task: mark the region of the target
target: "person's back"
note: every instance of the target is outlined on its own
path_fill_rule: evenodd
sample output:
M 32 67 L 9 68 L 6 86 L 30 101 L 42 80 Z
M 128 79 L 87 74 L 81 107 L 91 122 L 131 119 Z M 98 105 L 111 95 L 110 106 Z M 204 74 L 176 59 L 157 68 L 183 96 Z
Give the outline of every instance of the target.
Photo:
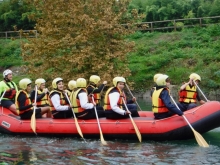
M 170 83 L 170 81 L 167 75 L 163 75 L 159 77 L 156 82 L 157 84 L 154 91 L 152 93 L 152 110 L 154 113 L 155 119 L 161 119 L 169 117 L 175 114 L 177 114 L 181 116 L 183 113 L 182 111 L 178 110 L 176 106 L 175 105 L 171 103 L 169 92 L 169 88 L 168 87 Z

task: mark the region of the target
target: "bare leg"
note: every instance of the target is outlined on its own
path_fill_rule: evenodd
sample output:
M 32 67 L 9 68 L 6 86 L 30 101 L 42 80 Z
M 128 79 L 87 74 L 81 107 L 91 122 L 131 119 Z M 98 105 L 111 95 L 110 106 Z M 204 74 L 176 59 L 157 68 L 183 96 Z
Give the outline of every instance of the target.
M 9 109 L 13 114 L 18 115 L 17 112 L 15 104 L 12 104 L 9 108 Z
M 51 114 L 50 107 L 41 107 L 41 112 L 42 116 L 46 117 L 51 118 Z M 45 116 L 43 115 L 46 114 Z

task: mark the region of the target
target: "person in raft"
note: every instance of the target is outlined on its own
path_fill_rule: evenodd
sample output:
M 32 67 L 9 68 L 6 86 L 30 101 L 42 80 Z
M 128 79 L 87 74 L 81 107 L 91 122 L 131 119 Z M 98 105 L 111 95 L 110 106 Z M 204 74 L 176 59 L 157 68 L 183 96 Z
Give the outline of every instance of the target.
M 16 115 L 18 115 L 16 110 L 15 101 L 15 97 L 16 93 L 18 90 L 17 86 L 12 80 L 13 76 L 12 75 L 12 71 L 8 69 L 3 72 L 3 79 L 0 83 L 0 96 L 2 97 L 1 102 L 1 106 L 2 106 L 8 109 Z
M 23 79 L 19 81 L 19 86 L 21 89 L 16 94 L 15 100 L 15 104 L 17 109 L 17 112 L 22 120 L 29 119 L 31 119 L 31 117 L 33 113 L 34 106 L 36 107 L 36 103 L 32 103 L 31 99 L 30 99 L 29 95 L 31 91 L 31 85 L 32 81 L 30 79 L 26 78 Z M 48 110 L 42 109 L 40 108 L 36 108 L 35 110 L 35 117 L 37 118 L 41 118 L 43 114 L 48 113 Z
M 168 76 L 166 75 L 161 75 L 156 81 L 157 86 L 156 87 L 152 94 L 152 109 L 154 113 L 155 119 L 161 119 L 169 117 L 175 114 L 177 114 L 180 116 L 184 115 L 182 114 L 184 113 L 180 110 L 173 104 L 171 102 L 169 91 L 170 80 Z
M 35 80 L 35 84 L 37 87 L 37 95 L 36 104 L 37 104 L 36 106 L 41 108 L 41 110 L 49 111 L 48 112 L 46 116 L 47 117 L 51 117 L 51 113 L 49 103 L 49 99 L 48 101 L 49 95 L 49 90 L 45 87 L 45 83 L 46 83 L 45 79 L 41 78 Z M 35 88 L 31 93 L 31 99 L 33 103 L 35 100 Z
M 106 118 L 111 119 L 120 119 L 129 118 L 129 114 L 131 114 L 132 117 L 139 117 L 139 115 L 137 111 L 137 109 L 129 109 L 129 111 L 123 109 L 123 102 L 122 98 L 124 98 L 125 101 L 123 90 L 126 82 L 124 78 L 122 77 L 116 77 L 113 79 L 113 83 L 114 87 L 109 88 L 105 94 L 104 105 L 105 114 Z
M 98 88 L 97 85 L 99 83 L 100 79 L 100 77 L 96 75 L 92 75 L 91 77 L 90 75 L 89 84 L 87 87 L 87 91 L 89 96 L 92 97 L 93 95 L 94 99 L 94 100 L 96 104 L 96 105 L 100 105 L 100 101 L 101 97 L 100 94 L 104 88 L 107 83 L 107 81 L 103 81 L 103 82 Z
M 200 104 L 204 104 L 205 102 L 205 101 L 201 99 L 197 91 L 197 88 L 194 82 L 198 85 L 201 80 L 201 78 L 198 74 L 194 73 L 191 73 L 189 77 L 189 81 L 188 82 L 183 84 L 180 88 L 179 97 L 179 101 L 178 105 L 181 110 L 184 111 L 194 108 L 198 105 L 196 103 L 197 101 L 198 100 Z
M 76 81 L 72 80 L 71 79 L 68 83 L 68 87 L 66 91 L 66 92 L 68 96 L 69 98 L 71 94 L 71 93 L 74 92 L 75 88 L 76 90 Z
M 70 105 L 69 104 L 68 100 L 65 95 L 66 93 L 64 89 L 63 79 L 61 78 L 55 78 L 52 82 L 52 86 L 53 90 L 50 92 L 49 97 L 49 101 L 50 109 L 52 113 L 52 117 L 56 119 L 71 118 L 73 117 L 72 109 Z
M 104 112 L 103 107 L 99 106 L 97 106 L 95 102 L 89 103 L 88 95 L 87 92 L 86 88 L 87 84 L 86 80 L 83 78 L 78 78 L 76 81 L 77 90 L 74 93 L 74 95 L 71 95 L 71 102 L 75 113 L 77 118 L 82 119 L 95 119 L 96 117 L 95 110 L 95 106 L 96 108 L 99 119 L 101 117 L 105 117 L 105 113 Z

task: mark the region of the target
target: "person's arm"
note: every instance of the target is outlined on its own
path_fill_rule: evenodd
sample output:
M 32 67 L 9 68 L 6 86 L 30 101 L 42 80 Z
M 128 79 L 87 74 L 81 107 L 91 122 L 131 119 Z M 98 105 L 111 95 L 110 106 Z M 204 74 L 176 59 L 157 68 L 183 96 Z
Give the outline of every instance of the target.
M 160 97 L 167 108 L 168 110 L 172 112 L 181 116 L 182 114 L 183 116 L 183 112 L 180 110 L 173 104 L 171 102 L 169 94 L 167 90 L 163 90 L 161 93 Z
M 26 96 L 25 94 L 21 92 L 18 97 L 19 107 L 19 109 L 20 111 L 24 111 L 34 106 L 31 104 L 25 106 Z
M 60 102 L 60 96 L 58 94 L 54 94 L 51 98 L 52 103 L 54 107 L 56 110 L 57 111 L 67 111 L 70 107 L 71 106 L 65 105 L 61 105 Z
M 117 104 L 118 101 L 120 97 L 120 94 L 117 92 L 112 92 L 114 93 L 110 93 L 109 96 L 110 103 L 111 109 L 115 112 L 119 114 L 124 115 L 126 114 L 126 111 L 122 109 L 119 108 Z
M 94 104 L 92 103 L 88 103 L 88 97 L 86 93 L 87 92 L 81 92 L 83 93 L 79 93 L 78 95 L 80 102 L 81 107 L 85 109 L 90 109 L 94 108 Z

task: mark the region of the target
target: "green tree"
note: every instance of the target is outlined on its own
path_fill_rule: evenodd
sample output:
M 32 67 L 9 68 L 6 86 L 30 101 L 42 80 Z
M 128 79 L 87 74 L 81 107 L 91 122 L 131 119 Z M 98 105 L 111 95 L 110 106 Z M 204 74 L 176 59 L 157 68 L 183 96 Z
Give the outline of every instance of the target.
M 49 0 L 45 1 L 39 0 L 35 0 L 34 4 L 37 10 L 41 15 L 37 20 L 36 28 L 40 35 L 35 39 L 29 39 L 29 43 L 24 43 L 22 47 L 22 57 L 27 63 L 27 71 L 33 78 L 42 77 L 50 81 L 56 77 L 61 77 L 66 80 L 75 79 L 81 77 L 87 78 L 93 74 L 97 74 L 102 78 L 111 81 L 114 76 L 122 76 L 126 77 L 130 76 L 130 71 L 127 66 L 127 53 L 133 50 L 134 43 L 125 40 L 125 36 L 133 32 L 128 23 L 127 29 L 120 24 L 126 17 L 128 2 L 127 0 L 56 0 Z

